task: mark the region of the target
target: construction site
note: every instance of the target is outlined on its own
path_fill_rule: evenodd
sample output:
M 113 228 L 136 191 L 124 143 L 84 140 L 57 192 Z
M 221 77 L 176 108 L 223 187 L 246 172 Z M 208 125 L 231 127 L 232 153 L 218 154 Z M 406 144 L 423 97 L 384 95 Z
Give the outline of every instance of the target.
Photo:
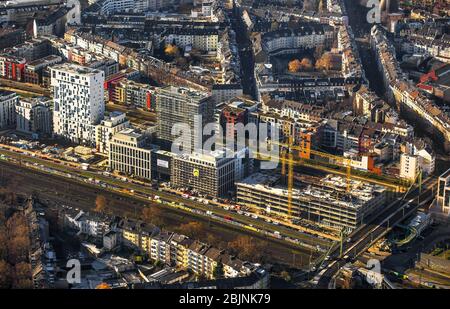
M 387 197 L 386 187 L 357 180 L 350 180 L 351 191 L 347 192 L 347 184 L 344 177 L 329 174 L 324 177 L 306 176 L 301 177 L 290 193 L 281 176 L 273 173 L 256 173 L 236 184 L 237 188 L 237 198 L 238 202 L 264 213 L 281 217 L 290 216 L 294 224 L 303 221 L 323 227 L 352 231 L 368 219 L 372 213 L 376 211 L 385 204 Z

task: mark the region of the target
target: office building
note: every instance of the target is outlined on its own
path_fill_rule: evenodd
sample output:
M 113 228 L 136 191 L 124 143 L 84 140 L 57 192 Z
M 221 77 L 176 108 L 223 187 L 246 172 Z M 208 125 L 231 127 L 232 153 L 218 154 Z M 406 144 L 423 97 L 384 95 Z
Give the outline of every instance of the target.
M 196 133 L 199 141 L 203 141 L 201 132 L 207 123 L 213 122 L 214 118 L 214 104 L 211 97 L 208 93 L 200 92 L 185 88 L 170 86 L 158 89 L 156 96 L 157 132 L 158 138 L 165 144 L 169 144 L 173 143 L 177 136 L 172 134 L 172 130 L 176 124 L 184 124 L 188 125 L 191 131 L 190 137 L 181 140 L 186 145 L 190 145 L 192 150 L 194 147 L 194 137 Z M 195 126 L 197 117 L 201 116 L 201 121 L 197 127 Z
M 151 149 L 145 147 L 146 140 L 144 135 L 137 132 L 130 128 L 115 134 L 109 142 L 109 166 L 112 170 L 124 173 L 145 179 L 151 179 Z
M 114 135 L 119 132 L 131 126 L 126 117 L 125 113 L 115 111 L 111 113 L 102 120 L 100 124 L 96 126 L 95 136 L 96 142 L 96 147 L 98 152 L 109 153 L 109 142 Z
M 214 197 L 226 195 L 230 191 L 234 189 L 235 175 L 235 166 L 236 158 L 226 158 L 223 151 L 215 151 L 204 154 L 198 153 L 175 155 L 172 160 L 172 173 L 171 182 L 176 187 L 186 187 L 204 194 Z

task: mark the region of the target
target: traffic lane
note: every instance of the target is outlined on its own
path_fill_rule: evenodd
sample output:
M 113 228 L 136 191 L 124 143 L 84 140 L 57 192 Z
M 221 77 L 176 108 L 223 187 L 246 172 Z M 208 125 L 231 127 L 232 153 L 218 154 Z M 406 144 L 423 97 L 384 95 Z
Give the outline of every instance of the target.
M 14 165 L 10 165 L 0 160 L 1 174 L 3 177 L 12 178 L 19 176 L 21 185 L 17 189 L 17 193 L 30 194 L 37 192 L 40 198 L 59 204 L 81 209 L 87 211 L 92 211 L 95 207 L 95 200 L 98 194 L 104 195 L 110 203 L 109 207 L 115 215 L 139 218 L 141 214 L 142 206 L 143 201 L 102 189 L 79 183 L 60 177 L 51 177 L 41 172 L 21 169 Z M 162 210 L 162 214 L 167 220 L 165 227 L 169 230 L 179 227 L 181 224 L 193 221 L 199 221 L 203 223 L 206 229 L 206 233 L 210 233 L 219 239 L 226 242 L 234 240 L 239 235 L 249 235 L 261 241 L 267 241 L 269 245 L 267 246 L 268 254 L 274 262 L 286 264 L 297 267 L 305 266 L 300 261 L 307 261 L 312 251 L 295 246 L 291 246 L 286 242 L 277 240 L 273 238 L 266 238 L 259 234 L 246 231 L 202 217 L 193 216 L 187 213 L 181 213 L 170 208 L 166 207 L 162 207 L 156 203 L 152 203 L 152 207 L 156 207 Z M 313 253 L 314 258 L 317 258 L 317 254 Z M 204 238 L 199 240 L 205 241 L 208 239 Z M 294 253 L 297 257 L 293 258 Z M 132 203 L 134 201 L 140 204 Z M 295 259 L 295 265 L 292 264 Z
M 220 208 L 210 206 L 206 206 L 202 203 L 195 202 L 189 199 L 185 199 L 179 196 L 162 191 L 159 191 L 143 185 L 127 182 L 123 182 L 111 177 L 107 177 L 97 172 L 82 171 L 64 165 L 63 172 L 68 172 L 78 174 L 85 178 L 86 176 L 97 179 L 121 188 L 132 189 L 137 193 L 152 195 L 157 195 L 166 200 L 182 203 L 192 208 L 199 209 L 203 211 L 209 211 L 214 210 L 214 213 L 221 216 L 230 216 L 235 220 L 246 224 L 250 224 L 262 230 L 272 231 L 276 230 L 283 235 L 291 238 L 298 239 L 307 246 L 314 245 L 314 246 L 319 245 L 323 248 L 329 248 L 330 242 L 312 235 L 300 232 L 295 229 L 281 225 L 275 226 L 264 221 L 263 220 L 255 219 L 234 213 Z M 63 167 L 58 164 L 54 163 L 39 158 L 31 157 L 2 149 L 0 152 L 8 154 L 23 161 L 35 161 L 44 165 L 50 165 L 52 168 L 59 169 Z M 146 202 L 148 202 L 147 198 L 144 198 Z M 84 181 L 82 185 L 86 185 Z

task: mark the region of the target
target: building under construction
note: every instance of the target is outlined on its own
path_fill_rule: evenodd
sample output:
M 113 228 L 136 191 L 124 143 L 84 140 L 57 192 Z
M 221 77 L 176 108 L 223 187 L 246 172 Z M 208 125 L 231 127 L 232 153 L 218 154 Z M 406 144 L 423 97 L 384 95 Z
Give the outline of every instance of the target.
M 350 190 L 348 190 L 345 178 L 333 175 L 328 175 L 324 178 L 312 177 L 302 179 L 301 183 L 296 183 L 292 190 L 291 209 L 288 209 L 289 194 L 286 186 L 283 182 L 281 177 L 273 173 L 256 173 L 240 182 L 236 183 L 238 203 L 252 208 L 257 211 L 276 216 L 290 217 L 293 221 L 303 219 L 324 226 L 328 226 L 350 230 L 357 228 L 370 214 L 384 205 L 386 200 L 386 188 L 382 186 L 354 180 L 350 180 Z

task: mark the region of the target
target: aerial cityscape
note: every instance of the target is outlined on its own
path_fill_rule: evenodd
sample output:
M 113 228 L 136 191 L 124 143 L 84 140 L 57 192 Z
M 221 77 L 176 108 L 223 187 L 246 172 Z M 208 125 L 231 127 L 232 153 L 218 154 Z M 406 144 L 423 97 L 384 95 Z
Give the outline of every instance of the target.
M 155 290 L 238 289 L 450 289 L 450 0 L 9 0 L 0 2 L 0 289 L 150 289 Z M 249 294 L 222 299 L 226 304 L 270 303 L 270 294 Z M 215 299 L 190 298 L 188 293 L 176 302 L 213 305 Z

